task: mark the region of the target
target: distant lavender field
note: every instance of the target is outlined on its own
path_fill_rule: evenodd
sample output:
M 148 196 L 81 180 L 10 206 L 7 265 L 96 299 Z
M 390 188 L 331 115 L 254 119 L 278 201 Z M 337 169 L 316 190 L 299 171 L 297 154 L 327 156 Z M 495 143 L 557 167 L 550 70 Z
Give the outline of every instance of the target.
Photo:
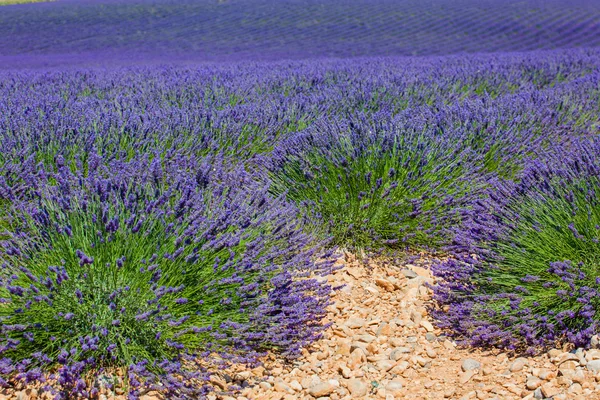
M 153 389 L 170 399 L 204 398 L 212 390 L 210 361 L 252 363 L 270 351 L 292 360 L 321 335 L 332 288 L 326 280 L 341 250 L 385 257 L 419 250 L 446 256 L 432 268 L 439 279 L 430 310 L 445 333 L 469 345 L 531 352 L 567 342 L 586 347 L 600 330 L 600 1 L 429 0 L 425 1 L 355 0 L 106 1 L 60 1 L 0 7 L 0 386 L 38 382 L 57 399 L 98 398 L 100 388 L 95 376 L 122 372 L 121 388 L 132 400 Z
M 226 0 L 146 0 L 61 0 L 56 2 L 4 7 L 0 15 L 0 63 L 3 67 L 37 65 L 74 65 L 142 62 L 263 60 L 296 59 L 327 57 L 438 55 L 471 52 L 519 51 L 596 46 L 600 45 L 600 2 L 592 0 L 518 0 L 334 0 L 325 2 L 314 0 Z

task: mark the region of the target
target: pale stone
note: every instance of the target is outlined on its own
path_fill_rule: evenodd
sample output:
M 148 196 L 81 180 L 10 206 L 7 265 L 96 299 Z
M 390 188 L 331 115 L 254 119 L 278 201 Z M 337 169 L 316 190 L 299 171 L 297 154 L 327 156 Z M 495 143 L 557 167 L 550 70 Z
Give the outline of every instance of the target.
M 445 391 L 443 395 L 445 399 L 446 398 L 451 398 L 455 395 L 456 391 L 456 389 L 454 388 L 450 388 Z
M 396 381 L 390 381 L 385 387 L 386 393 L 392 394 L 394 396 L 400 396 L 402 393 L 403 386 L 402 382 Z
M 289 385 L 294 391 L 299 392 L 303 390 L 302 385 L 296 380 L 292 380 Z
M 582 386 L 578 383 L 574 383 L 574 384 L 570 386 L 568 391 L 571 393 L 580 394 L 584 391 L 583 390 Z
M 599 373 L 600 371 L 600 360 L 591 360 L 593 361 L 589 361 L 586 366 L 587 370 L 588 370 L 594 373 Z
M 419 356 L 418 356 L 414 359 L 419 366 L 424 367 L 430 364 L 430 360 L 427 359 L 423 357 Z
M 468 382 L 472 379 L 473 376 L 477 374 L 477 370 L 468 370 L 463 372 L 462 372 L 459 377 L 459 382 L 462 384 L 464 384 Z
M 400 361 L 402 362 L 398 362 L 390 371 L 390 373 L 397 374 L 401 374 L 405 371 L 410 367 L 410 365 L 408 361 Z
M 547 398 L 551 398 L 556 395 L 560 393 L 560 390 L 556 387 L 551 384 L 551 383 L 547 383 L 541 386 L 541 393 Z
M 510 383 L 511 384 L 505 384 L 504 387 L 510 392 L 516 395 L 520 395 L 522 391 L 520 387 L 514 384 Z
M 358 368 L 362 363 L 366 361 L 366 357 L 365 353 L 362 349 L 358 348 L 357 348 L 351 353 L 350 358 L 348 364 L 349 368 L 353 369 L 354 370 Z
M 481 363 L 478 361 L 473 359 L 467 358 L 462 361 L 461 366 L 461 367 L 463 371 L 467 371 L 476 370 L 481 368 Z
M 548 351 L 548 354 L 550 358 L 555 358 L 560 356 L 563 352 L 561 350 L 557 349 L 552 349 Z
M 376 285 L 380 287 L 389 292 L 393 292 L 395 289 L 395 288 L 394 284 L 384 279 L 375 279 L 375 281 Z
M 313 376 L 303 378 L 301 381 L 301 386 L 305 389 L 307 389 L 319 383 L 320 383 L 320 379 L 316 376 L 313 375 Z
M 591 349 L 586 352 L 585 356 L 588 362 L 595 360 L 599 360 L 600 358 L 600 350 L 596 349 Z
M 573 370 L 577 368 L 580 364 L 579 361 L 571 360 L 567 360 L 569 361 L 562 362 L 559 367 L 561 368 L 559 369 L 569 369 Z
M 393 329 L 391 325 L 387 323 L 384 323 L 379 326 L 379 327 L 376 334 L 378 336 L 391 336 L 393 333 Z
M 568 387 L 569 386 L 574 382 L 569 378 L 565 376 L 560 376 L 556 379 L 556 383 L 559 385 Z
M 579 363 L 579 357 L 576 356 L 578 355 L 571 353 L 562 353 L 558 358 L 556 361 L 556 364 L 560 365 L 570 360 Z
M 386 372 L 390 370 L 395 366 L 395 362 L 394 362 L 390 360 L 381 360 L 376 363 L 376 367 L 379 371 Z
M 366 323 L 365 319 L 359 318 L 350 318 L 345 322 L 345 326 L 346 326 L 351 329 L 358 329 L 363 327 Z
M 365 343 L 370 343 L 376 340 L 377 339 L 375 336 L 368 334 L 358 335 L 358 340 Z
M 427 278 L 431 277 L 431 274 L 429 270 L 422 267 L 417 266 L 413 266 L 411 269 L 419 276 L 425 277 Z
M 413 270 L 404 268 L 400 271 L 402 275 L 409 279 L 413 279 L 417 277 L 418 276 Z
M 368 391 L 368 386 L 366 382 L 361 379 L 360 379 L 353 378 L 348 380 L 347 387 L 350 392 L 354 398 L 362 397 L 366 395 Z
M 590 345 L 593 349 L 597 349 L 600 348 L 600 337 L 599 335 L 595 335 L 593 336 L 592 336 L 590 341 Z
M 585 375 L 583 371 L 581 370 L 559 369 L 559 373 L 563 376 L 574 382 L 579 383 L 583 383 L 585 380 Z
M 350 343 L 346 342 L 341 342 L 336 351 L 336 353 L 341 355 L 344 356 L 350 356 L 351 350 L 351 348 Z
M 550 380 L 556 378 L 556 372 L 550 370 L 544 369 L 539 371 L 538 377 L 543 380 Z
M 434 327 L 433 326 L 429 321 L 425 320 L 421 320 L 420 322 L 420 326 L 426 329 L 427 332 L 432 332 L 434 331 Z
M 404 354 L 408 354 L 412 352 L 412 349 L 407 347 L 401 347 L 394 349 L 390 354 L 390 359 L 394 361 L 400 360 L 403 356 Z
M 528 390 L 534 390 L 541 386 L 543 382 L 540 378 L 532 376 L 527 379 L 526 386 Z
M 316 397 L 321 397 L 326 396 L 330 394 L 335 390 L 336 386 L 329 382 L 324 382 L 311 386 L 308 390 L 308 392 L 311 396 Z
M 340 365 L 338 368 L 338 370 L 344 378 L 348 379 L 352 377 L 352 372 L 349 368 L 344 365 Z
M 290 394 L 294 394 L 295 392 L 293 389 L 283 382 L 276 382 L 274 385 L 275 390 L 279 392 L 284 392 Z
M 517 359 L 513 361 L 509 367 L 510 372 L 518 372 L 522 370 L 523 370 L 524 366 L 529 364 L 528 360 L 524 358 L 517 358 Z

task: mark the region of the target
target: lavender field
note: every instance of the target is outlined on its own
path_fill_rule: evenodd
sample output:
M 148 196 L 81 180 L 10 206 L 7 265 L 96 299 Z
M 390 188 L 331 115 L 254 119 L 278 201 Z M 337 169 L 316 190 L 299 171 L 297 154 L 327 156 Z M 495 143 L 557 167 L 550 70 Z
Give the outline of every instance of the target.
M 61 0 L 0 6 L 0 385 L 36 384 L 57 399 L 100 398 L 94 375 L 124 375 L 124 394 L 135 400 L 152 389 L 169 399 L 194 399 L 209 396 L 211 373 L 231 363 L 254 364 L 269 352 L 293 361 L 328 328 L 323 319 L 334 287 L 327 280 L 341 251 L 387 258 L 422 250 L 441 257 L 432 269 L 438 280 L 430 307 L 440 329 L 463 345 L 535 354 L 559 343 L 588 347 L 600 324 L 600 2 L 589 0 L 330 1 Z

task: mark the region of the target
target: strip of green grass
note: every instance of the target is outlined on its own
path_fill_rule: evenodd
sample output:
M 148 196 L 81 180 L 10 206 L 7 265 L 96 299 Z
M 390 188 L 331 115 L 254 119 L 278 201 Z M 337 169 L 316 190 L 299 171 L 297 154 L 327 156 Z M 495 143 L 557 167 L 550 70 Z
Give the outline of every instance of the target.
M 41 2 L 56 1 L 54 0 L 0 0 L 0 6 L 9 5 L 19 4 L 34 3 Z

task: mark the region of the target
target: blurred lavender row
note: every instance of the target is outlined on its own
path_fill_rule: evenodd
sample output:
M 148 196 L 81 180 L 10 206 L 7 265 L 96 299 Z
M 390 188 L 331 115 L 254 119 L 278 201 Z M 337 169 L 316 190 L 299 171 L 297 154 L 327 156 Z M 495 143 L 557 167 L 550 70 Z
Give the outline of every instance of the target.
M 324 2 L 313 0 L 286 0 L 282 1 L 258 0 L 151 0 L 147 1 L 89 0 L 61 0 L 55 2 L 3 7 L 0 17 L 0 65 L 4 67 L 58 66 L 136 63 L 299 59 L 330 57 L 437 55 L 457 53 L 519 51 L 600 46 L 600 4 L 593 0 L 483 0 L 403 0 L 340 0 Z

